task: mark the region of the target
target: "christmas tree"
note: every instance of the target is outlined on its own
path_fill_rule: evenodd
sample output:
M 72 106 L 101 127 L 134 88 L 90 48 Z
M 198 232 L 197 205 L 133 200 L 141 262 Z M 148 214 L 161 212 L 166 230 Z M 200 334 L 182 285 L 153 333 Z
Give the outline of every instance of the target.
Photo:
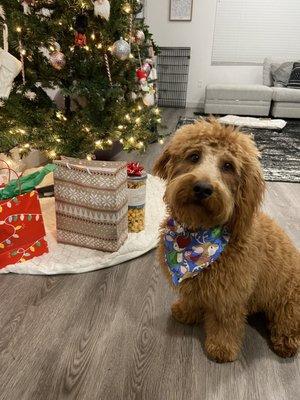
M 115 140 L 119 140 L 126 150 L 138 149 L 142 151 L 157 133 L 157 126 L 161 121 L 159 111 L 155 104 L 155 86 L 156 72 L 154 63 L 156 48 L 149 31 L 143 20 L 138 20 L 136 16 L 142 6 L 139 0 L 0 0 L 0 41 L 8 37 L 8 43 L 0 53 L 0 152 L 6 152 L 17 145 L 24 154 L 32 148 L 45 150 L 50 158 L 55 158 L 62 155 L 92 158 L 96 150 L 108 148 Z M 58 91 L 62 99 L 59 103 L 57 94 L 54 100 L 52 95 Z

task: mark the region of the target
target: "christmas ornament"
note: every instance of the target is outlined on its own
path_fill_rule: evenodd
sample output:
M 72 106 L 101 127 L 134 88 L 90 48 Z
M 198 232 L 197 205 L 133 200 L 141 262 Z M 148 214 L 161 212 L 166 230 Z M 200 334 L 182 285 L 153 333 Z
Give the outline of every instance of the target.
M 1 6 L 0 13 L 0 17 L 4 20 L 3 27 L 3 49 L 0 48 L 0 98 L 5 99 L 9 97 L 13 84 L 13 82 L 17 75 L 21 72 L 22 68 L 22 63 L 16 58 L 8 52 L 8 28 L 5 22 L 5 14 L 3 9 Z
M 86 46 L 87 41 L 86 36 L 87 35 L 83 34 L 76 32 L 75 35 L 75 45 L 80 46 L 78 47 L 82 47 Z
M 139 81 L 143 79 L 147 79 L 147 73 L 141 68 L 139 68 L 138 70 L 137 68 L 136 75 Z
M 21 4 L 23 7 L 23 11 L 25 15 L 30 15 L 31 13 L 31 11 L 30 6 L 35 4 L 35 0 L 21 0 Z
M 136 31 L 134 38 L 135 42 L 140 45 L 144 42 L 145 38 L 145 35 L 143 31 L 141 30 L 137 30 L 139 31 Z
M 150 92 L 148 93 L 146 93 L 143 97 L 143 103 L 148 107 L 150 107 L 154 105 L 155 103 L 155 98 L 154 93 Z
M 139 0 L 137 0 L 136 3 L 135 8 L 134 10 L 135 14 L 139 14 L 142 10 L 143 9 L 143 5 L 141 1 Z
M 145 71 L 145 72 L 147 76 L 148 77 L 150 73 L 152 67 L 151 66 L 148 62 L 144 62 L 144 64 L 142 66 L 142 70 Z
M 157 73 L 157 69 L 154 67 L 153 67 L 150 72 L 150 73 L 148 77 L 149 80 L 154 81 L 158 79 Z
M 24 94 L 24 96 L 28 99 L 32 101 L 35 100 L 37 95 L 36 94 L 36 93 L 30 90 L 27 90 Z
M 106 67 L 108 77 L 110 85 L 111 87 L 112 85 L 112 81 L 110 69 L 108 58 L 107 53 L 105 53 L 104 56 Z
M 95 16 L 98 16 L 108 21 L 110 16 L 110 2 L 107 0 L 95 0 L 94 3 L 94 12 Z
M 43 8 L 41 9 L 40 10 L 36 12 L 36 16 L 37 15 L 42 18 L 40 19 L 50 18 L 52 14 L 54 11 L 55 10 L 51 10 L 47 8 Z
M 49 61 L 52 66 L 53 67 L 58 70 L 62 70 L 66 63 L 66 59 L 64 54 L 60 51 L 59 50 L 55 50 L 50 54 Z
M 88 25 L 88 18 L 86 14 L 78 14 L 75 21 L 75 26 L 74 26 L 76 31 L 75 36 L 75 45 L 82 47 L 86 45 L 87 41 L 86 36 L 86 32 Z
M 131 50 L 129 43 L 127 43 L 121 36 L 120 40 L 116 41 L 113 45 L 112 52 L 115 56 L 121 60 L 125 60 L 129 57 Z

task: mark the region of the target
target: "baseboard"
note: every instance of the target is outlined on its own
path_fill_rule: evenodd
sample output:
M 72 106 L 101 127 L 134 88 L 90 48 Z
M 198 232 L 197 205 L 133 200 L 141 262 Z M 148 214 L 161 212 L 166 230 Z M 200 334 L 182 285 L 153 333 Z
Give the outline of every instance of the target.
M 203 109 L 204 111 L 204 102 L 187 102 L 186 107 L 187 108 L 196 108 L 202 111 Z

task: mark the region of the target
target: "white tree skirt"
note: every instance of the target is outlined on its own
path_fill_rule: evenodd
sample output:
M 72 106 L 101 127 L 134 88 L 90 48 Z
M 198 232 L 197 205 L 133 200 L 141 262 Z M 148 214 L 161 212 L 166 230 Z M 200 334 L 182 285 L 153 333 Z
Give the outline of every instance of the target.
M 248 117 L 244 117 L 232 115 L 226 115 L 226 116 L 219 118 L 219 122 L 226 124 L 231 125 L 242 127 L 258 128 L 265 129 L 276 130 L 280 130 L 284 128 L 286 124 L 286 121 L 281 119 L 260 118 Z
M 109 253 L 69 245 L 59 244 L 56 241 L 55 205 L 53 198 L 49 199 L 41 199 L 43 214 L 46 227 L 49 253 L 25 262 L 7 266 L 6 268 L 0 270 L 0 273 L 9 273 L 49 275 L 58 274 L 81 273 L 109 267 L 138 257 L 157 246 L 159 230 L 159 226 L 165 215 L 165 206 L 163 201 L 164 187 L 164 183 L 158 178 L 148 174 L 146 201 L 146 222 L 145 231 L 138 233 L 130 233 L 127 240 L 121 248 L 117 252 Z

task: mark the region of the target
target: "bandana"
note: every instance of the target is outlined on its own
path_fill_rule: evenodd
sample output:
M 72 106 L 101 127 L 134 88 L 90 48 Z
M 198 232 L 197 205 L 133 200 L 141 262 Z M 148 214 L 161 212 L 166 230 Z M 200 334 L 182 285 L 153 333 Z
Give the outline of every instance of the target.
M 178 223 L 171 217 L 167 222 L 167 226 L 164 234 L 165 260 L 169 268 L 172 278 L 173 283 L 177 286 L 185 279 L 194 277 L 208 267 L 215 261 L 216 261 L 224 250 L 229 240 L 229 235 L 225 228 L 219 227 L 208 229 L 202 229 L 196 232 L 191 232 Z

